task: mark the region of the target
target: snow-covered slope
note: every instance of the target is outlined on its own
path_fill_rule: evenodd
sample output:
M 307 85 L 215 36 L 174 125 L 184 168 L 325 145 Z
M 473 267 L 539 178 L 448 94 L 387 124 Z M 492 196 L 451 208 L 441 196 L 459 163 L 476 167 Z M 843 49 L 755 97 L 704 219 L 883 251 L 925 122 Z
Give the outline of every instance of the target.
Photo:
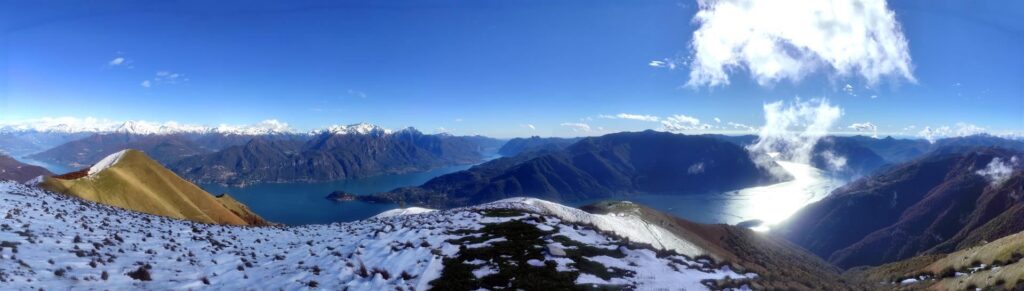
M 92 176 L 116 164 L 125 154 L 129 150 L 122 150 L 107 156 L 89 168 L 88 173 L 89 176 Z
M 626 219 L 585 215 L 581 211 L 534 199 L 510 200 L 474 207 L 371 219 L 357 222 L 295 227 L 242 227 L 199 224 L 133 212 L 93 203 L 15 183 L 0 182 L 0 284 L 5 289 L 205 289 L 241 290 L 251 288 L 293 290 L 299 289 L 422 290 L 437 284 L 487 284 L 487 278 L 513 278 L 507 282 L 538 283 L 518 276 L 527 273 L 552 274 L 573 284 L 611 284 L 618 288 L 655 289 L 705 289 L 708 281 L 727 277 L 743 280 L 757 275 L 738 273 L 709 261 L 642 248 L 587 226 L 590 222 L 602 229 L 609 228 L 635 239 L 625 227 L 635 227 Z M 534 257 L 520 261 L 500 254 L 502 250 L 517 246 L 533 252 Z M 540 234 L 525 237 L 521 233 Z M 462 261 L 475 255 L 477 259 Z
M 483 207 L 492 207 L 515 208 L 555 216 L 571 223 L 591 225 L 602 231 L 613 233 L 620 236 L 628 238 L 632 241 L 649 244 L 664 250 L 672 250 L 683 255 L 692 256 L 706 255 L 706 252 L 690 242 L 680 238 L 660 226 L 651 224 L 645 221 L 636 213 L 591 214 L 578 209 L 547 201 L 534 198 L 519 197 L 502 200 L 480 206 Z
M 427 208 L 417 207 L 410 207 L 406 208 L 401 208 L 389 210 L 385 211 L 374 216 L 371 218 L 385 218 L 389 217 L 407 215 L 418 214 L 436 211 L 437 210 Z

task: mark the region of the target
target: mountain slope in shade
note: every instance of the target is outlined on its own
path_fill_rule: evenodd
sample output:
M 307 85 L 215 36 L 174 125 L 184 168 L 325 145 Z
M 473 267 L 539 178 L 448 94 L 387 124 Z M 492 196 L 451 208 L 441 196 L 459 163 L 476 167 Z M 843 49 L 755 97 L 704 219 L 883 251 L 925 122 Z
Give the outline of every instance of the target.
M 227 195 L 215 197 L 189 182 L 182 179 L 139 151 L 133 150 L 125 150 L 106 157 L 91 168 L 59 176 L 44 178 L 39 187 L 55 192 L 63 193 L 91 201 L 146 213 L 207 223 L 238 225 L 267 225 L 265 221 L 242 204 Z
M 31 158 L 56 164 L 64 165 L 74 168 L 81 168 L 92 164 L 109 155 L 127 148 L 138 149 L 144 151 L 162 163 L 172 162 L 184 157 L 210 152 L 210 150 L 203 147 L 183 135 L 140 135 L 120 133 L 110 133 L 108 134 L 96 134 L 80 139 L 68 142 L 53 148 L 30 156 Z
M 875 170 L 882 167 L 887 164 L 886 160 L 861 142 L 851 137 L 827 137 L 820 140 L 813 148 L 813 154 L 810 162 L 814 167 L 828 171 L 836 175 L 848 177 L 857 177 L 872 173 Z
M 0 154 L 0 180 L 12 180 L 18 182 L 25 182 L 40 176 L 47 176 L 53 174 L 44 168 L 32 165 L 22 163 L 7 155 Z
M 1018 167 L 1003 183 L 993 183 L 978 173 L 996 159 L 1011 161 L 1019 152 L 996 148 L 983 148 L 965 152 L 947 153 L 939 152 L 889 169 L 879 174 L 861 179 L 834 191 L 830 196 L 803 209 L 778 228 L 780 233 L 795 243 L 843 268 L 865 265 L 876 265 L 909 258 L 920 255 L 950 252 L 1024 230 L 1024 208 L 1021 198 L 1024 193 L 1024 175 Z
M 924 155 L 932 149 L 933 145 L 927 141 L 922 139 L 897 139 L 890 136 L 879 138 L 858 135 L 857 136 L 844 137 L 869 149 L 881 157 L 887 162 L 893 164 L 898 164 Z
M 748 152 L 739 146 L 712 138 L 700 136 L 690 136 L 651 131 L 619 133 L 584 139 L 563 150 L 526 152 L 518 156 L 494 160 L 467 170 L 437 177 L 418 187 L 402 188 L 374 195 L 391 200 L 440 208 L 470 205 L 519 196 L 527 196 L 556 201 L 574 201 L 640 193 L 656 193 L 677 194 L 719 192 L 778 181 L 765 169 L 759 168 L 750 158 Z
M 544 138 L 537 136 L 533 136 L 529 138 L 513 138 L 506 143 L 499 149 L 498 154 L 508 157 L 517 155 L 524 152 L 543 150 L 559 150 L 567 147 L 580 140 L 582 138 L 562 138 L 552 137 Z
M 865 289 L 869 284 L 855 280 L 847 280 L 840 275 L 840 270 L 821 259 L 782 238 L 768 233 L 756 232 L 746 228 L 723 224 L 700 224 L 666 214 L 645 206 L 628 202 L 598 202 L 580 208 L 590 213 L 642 218 L 644 222 L 664 229 L 676 236 L 685 238 L 708 256 L 717 261 L 733 263 L 759 275 L 749 285 L 756 290 L 826 290 Z
M 291 140 L 274 140 L 258 137 L 243 145 L 229 147 L 215 153 L 187 158 L 171 166 L 174 171 L 191 180 L 203 183 L 216 183 L 238 185 L 245 185 L 254 183 L 329 181 L 387 174 L 395 174 L 427 170 L 438 167 L 479 162 L 483 159 L 486 152 L 492 152 L 497 141 L 489 138 L 423 134 L 413 129 L 407 129 L 395 132 L 371 131 L 364 133 L 341 133 L 323 132 L 307 141 Z
M 279 133 L 259 135 L 251 135 L 229 134 L 213 132 L 203 133 L 140 134 L 128 132 L 114 132 L 112 133 L 98 133 L 64 143 L 42 152 L 31 155 L 30 158 L 45 162 L 78 168 L 90 165 L 111 154 L 128 148 L 140 150 L 165 166 L 172 164 L 185 158 L 215 152 L 230 146 L 245 144 L 254 138 L 258 137 L 270 140 L 299 141 L 306 141 L 309 137 L 305 135 Z

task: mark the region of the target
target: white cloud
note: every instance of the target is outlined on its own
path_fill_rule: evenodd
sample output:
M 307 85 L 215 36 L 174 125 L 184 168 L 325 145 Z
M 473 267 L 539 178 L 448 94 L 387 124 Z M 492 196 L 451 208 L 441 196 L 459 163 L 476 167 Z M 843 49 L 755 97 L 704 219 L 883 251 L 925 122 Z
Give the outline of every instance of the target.
M 831 171 L 840 171 L 847 167 L 847 158 L 838 155 L 831 151 L 825 151 L 821 154 L 821 158 L 825 161 L 827 169 Z
M 560 126 L 567 127 L 571 129 L 572 131 L 577 132 L 590 132 L 591 128 L 588 124 L 584 123 L 572 123 L 566 122 L 568 123 L 561 123 Z
M 122 65 L 126 63 L 126 59 L 123 57 L 117 57 L 108 62 L 109 67 L 110 66 L 118 66 Z
M 712 118 L 714 119 L 716 123 L 721 123 L 721 119 L 717 117 Z
M 648 63 L 649 66 L 656 68 L 662 68 L 670 70 L 674 70 L 678 67 L 685 64 L 685 63 L 678 59 L 666 58 L 662 60 L 653 60 Z
M 348 95 L 364 99 L 368 96 L 367 95 L 365 92 L 354 90 L 349 89 L 348 92 L 347 90 Z
M 210 127 L 193 124 L 184 124 L 173 121 L 159 122 L 140 120 L 115 121 L 90 117 L 81 118 L 73 117 L 44 117 L 44 118 L 10 121 L 0 121 L 0 130 L 27 131 L 31 130 L 47 132 L 98 132 L 102 133 L 117 132 L 128 132 L 146 134 L 171 133 L 206 133 L 210 132 L 244 134 L 260 134 L 294 132 L 289 125 L 274 119 L 265 120 L 255 124 L 235 126 L 222 124 L 216 127 Z
M 878 137 L 877 133 L 878 129 L 877 126 L 869 122 L 865 122 L 861 123 L 854 123 L 848 126 L 848 128 L 854 130 L 858 132 L 871 132 L 873 137 L 877 138 Z
M 98 132 L 107 131 L 121 123 L 105 119 L 100 119 L 92 117 L 79 118 L 77 117 L 64 116 L 62 117 L 45 117 L 32 119 L 0 121 L 0 130 L 29 131 L 45 131 L 68 132 Z
M 536 127 L 532 124 L 524 124 L 520 126 L 528 128 L 531 130 L 536 130 Z
M 631 114 L 625 113 L 621 113 L 614 115 L 602 115 L 597 116 L 600 118 L 611 119 L 623 119 L 643 121 L 652 122 L 657 122 L 660 118 L 656 116 L 650 115 Z
M 159 85 L 170 85 L 184 83 L 190 80 L 184 74 L 176 73 L 168 71 L 157 71 L 152 79 L 144 80 L 140 85 L 144 87 L 148 88 Z
M 752 132 L 756 132 L 758 128 L 744 124 L 732 122 L 728 122 L 727 125 L 731 126 L 735 129 L 738 129 Z
M 990 185 L 997 186 L 1008 180 L 1012 173 L 1014 166 L 1018 165 L 1019 161 L 1017 157 L 1013 156 L 1008 164 L 999 157 L 994 157 L 984 169 L 976 171 L 976 174 L 983 176 L 990 181 Z
M 842 90 L 847 94 L 851 96 L 857 96 L 857 95 L 854 91 L 854 89 L 852 85 L 850 84 L 846 84 L 843 88 Z
M 758 142 L 749 147 L 750 151 L 761 156 L 776 156 L 780 159 L 809 164 L 811 159 L 812 149 L 822 137 L 828 134 L 828 130 L 842 116 L 842 110 L 837 106 L 832 106 L 827 99 L 814 99 L 805 102 L 798 99 L 788 105 L 782 101 L 764 104 L 765 125 L 760 128 Z
M 954 137 L 961 137 L 986 133 L 988 132 L 985 128 L 972 124 L 961 122 L 952 127 L 948 126 L 931 127 L 927 125 L 922 131 L 918 132 L 918 136 L 927 140 L 932 143 L 933 143 L 939 139 Z
M 789 1 L 783 4 L 772 1 L 734 0 L 698 0 L 700 9 L 693 20 L 700 27 L 692 34 L 691 49 L 693 58 L 688 87 L 729 85 L 729 74 L 746 70 L 760 85 L 769 85 L 782 80 L 798 81 L 808 74 L 822 69 L 838 77 L 858 76 L 873 86 L 885 76 L 893 76 L 914 82 L 908 45 L 893 11 L 888 8 L 885 0 L 805 0 Z
M 664 130 L 675 132 L 685 131 L 704 130 L 710 129 L 713 126 L 701 123 L 699 119 L 690 116 L 679 114 L 664 118 L 661 122 Z

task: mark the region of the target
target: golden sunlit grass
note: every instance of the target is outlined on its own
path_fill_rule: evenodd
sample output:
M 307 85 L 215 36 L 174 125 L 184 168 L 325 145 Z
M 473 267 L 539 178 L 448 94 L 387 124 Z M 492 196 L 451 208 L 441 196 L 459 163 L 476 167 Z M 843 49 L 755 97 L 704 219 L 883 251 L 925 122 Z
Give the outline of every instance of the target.
M 267 223 L 246 207 L 229 196 L 214 197 L 197 186 L 179 177 L 139 151 L 129 150 L 116 164 L 94 175 L 79 177 L 74 179 L 46 178 L 40 186 L 51 191 L 72 195 L 88 200 L 141 212 L 206 223 L 241 225 L 258 225 Z

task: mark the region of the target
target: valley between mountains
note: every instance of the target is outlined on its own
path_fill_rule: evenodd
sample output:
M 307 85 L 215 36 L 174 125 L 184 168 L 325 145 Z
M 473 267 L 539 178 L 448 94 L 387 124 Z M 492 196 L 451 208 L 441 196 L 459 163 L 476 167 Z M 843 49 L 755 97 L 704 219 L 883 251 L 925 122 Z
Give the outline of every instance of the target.
M 1023 286 L 1024 178 L 1024 143 L 990 136 L 972 136 L 935 141 L 839 136 L 824 137 L 803 162 L 766 160 L 751 151 L 755 136 L 686 135 L 652 131 L 618 133 L 577 139 L 528 138 L 503 141 L 477 136 L 427 135 L 412 129 L 396 131 L 360 124 L 306 134 L 258 133 L 248 136 L 208 132 L 100 133 L 63 143 L 33 156 L 74 166 L 89 163 L 80 170 L 55 174 L 12 158 L 1 159 L 0 214 L 0 284 L 11 289 L 246 289 L 257 285 L 268 289 L 437 290 L 517 289 L 530 290 L 568 290 L 785 289 L 814 290 L 1019 288 Z M 267 219 L 229 193 L 209 193 L 195 182 L 233 184 L 331 181 L 408 172 L 460 164 L 476 164 L 467 169 L 433 178 L 423 184 L 374 193 L 323 193 L 319 203 L 382 203 L 396 208 L 351 222 L 286 226 Z M 769 195 L 779 191 L 811 191 L 786 212 L 747 202 L 741 211 L 712 203 L 703 210 L 753 214 L 747 219 L 699 223 L 667 211 L 667 205 L 645 205 L 629 201 L 655 195 L 667 203 L 685 204 Z M 57 154 L 76 148 L 98 156 Z M 805 166 L 813 175 L 793 171 Z M 64 134 L 36 132 L 40 136 Z

